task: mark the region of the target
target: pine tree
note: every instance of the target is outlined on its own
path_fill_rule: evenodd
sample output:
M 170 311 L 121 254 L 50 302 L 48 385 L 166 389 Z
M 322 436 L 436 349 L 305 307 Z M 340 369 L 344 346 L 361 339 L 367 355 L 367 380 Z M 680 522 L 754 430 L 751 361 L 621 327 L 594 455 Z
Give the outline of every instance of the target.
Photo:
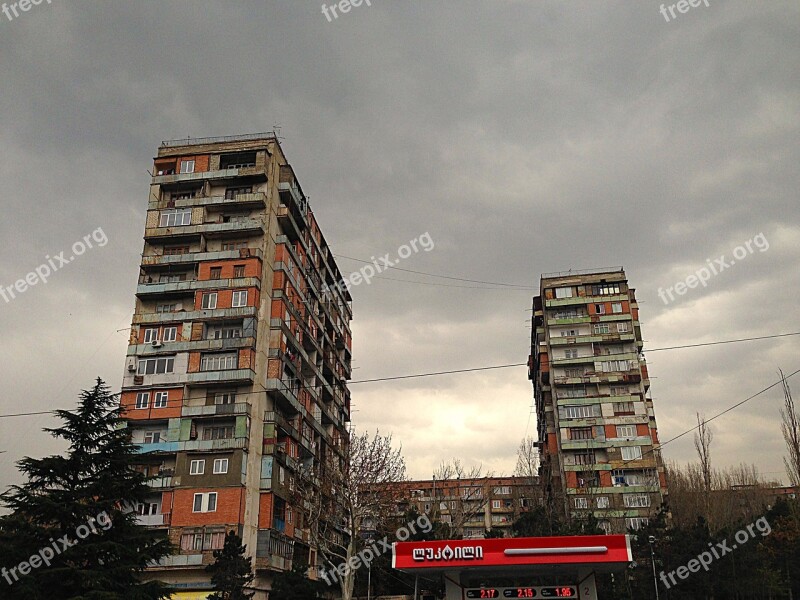
M 255 592 L 246 589 L 255 577 L 252 573 L 252 562 L 250 558 L 245 558 L 246 547 L 242 543 L 241 538 L 233 531 L 229 531 L 226 536 L 223 549 L 214 551 L 215 562 L 205 569 L 212 574 L 211 581 L 214 586 L 215 593 L 209 596 L 209 600 L 246 600 L 252 597 Z
M 38 459 L 26 457 L 17 464 L 28 481 L 20 486 L 12 486 L 0 497 L 0 501 L 12 514 L 0 518 L 1 554 L 4 558 L 0 590 L 1 598 L 48 599 L 159 600 L 170 596 L 161 582 L 142 582 L 139 576 L 148 564 L 170 554 L 170 542 L 136 523 L 136 514 L 129 507 L 144 500 L 149 491 L 145 477 L 131 468 L 137 457 L 137 447 L 131 442 L 115 397 L 103 381 L 98 378 L 93 389 L 82 392 L 76 411 L 56 410 L 63 426 L 44 430 L 69 444 L 65 453 Z M 29 565 L 18 569 L 20 561 L 27 561 Z
M 301 560 L 295 559 L 291 570 L 278 573 L 274 578 L 270 594 L 270 598 L 276 600 L 313 600 L 322 589 L 321 583 L 309 580 L 307 576 L 308 564 Z

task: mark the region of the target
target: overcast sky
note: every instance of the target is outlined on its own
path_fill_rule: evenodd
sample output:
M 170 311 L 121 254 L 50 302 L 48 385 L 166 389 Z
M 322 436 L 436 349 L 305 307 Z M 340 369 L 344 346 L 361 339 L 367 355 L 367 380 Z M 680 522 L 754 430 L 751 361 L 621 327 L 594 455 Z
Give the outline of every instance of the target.
M 98 375 L 119 389 L 133 307 L 153 156 L 162 140 L 268 131 L 279 125 L 284 149 L 335 253 L 363 259 L 386 254 L 428 231 L 435 249 L 413 254 L 398 267 L 466 279 L 514 284 L 504 287 L 394 272 L 354 289 L 354 380 L 525 362 L 530 351 L 530 301 L 542 272 L 622 265 L 638 295 L 645 349 L 798 331 L 800 228 L 798 224 L 800 79 L 799 3 L 712 0 L 666 21 L 655 1 L 606 2 L 374 0 L 328 22 L 318 0 L 202 1 L 52 0 L 10 19 L 0 13 L 0 175 L 2 186 L 0 285 L 7 287 L 99 227 L 108 239 L 9 302 L 0 299 L 2 414 L 70 407 Z M 441 461 L 457 456 L 499 474 L 512 472 L 518 442 L 536 431 L 526 367 L 352 385 L 354 426 L 394 433 L 414 477 L 428 477 Z M 799 337 L 647 353 L 661 439 L 668 440 L 693 425 L 696 411 L 712 416 L 800 367 Z M 778 387 L 712 422 L 716 466 L 753 462 L 771 478 L 783 477 Z M 0 418 L 0 488 L 19 480 L 14 461 L 60 450 L 42 428 L 57 424 L 50 416 Z M 722 272 L 665 305 L 657 294 L 734 249 L 761 234 L 768 241 Z M 689 434 L 663 448 L 666 459 L 684 461 L 695 458 Z M 358 269 L 361 263 L 340 259 L 342 272 Z M 800 374 L 791 381 L 800 398 Z

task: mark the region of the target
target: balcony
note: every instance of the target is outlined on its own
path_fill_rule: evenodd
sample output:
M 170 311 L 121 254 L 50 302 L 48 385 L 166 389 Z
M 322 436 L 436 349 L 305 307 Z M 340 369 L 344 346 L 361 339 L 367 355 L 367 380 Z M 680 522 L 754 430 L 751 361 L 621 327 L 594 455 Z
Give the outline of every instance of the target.
M 209 451 L 226 450 L 247 448 L 249 438 L 245 437 L 211 440 L 190 440 L 177 443 L 182 451 Z
M 143 256 L 141 266 L 159 266 L 186 265 L 198 263 L 204 261 L 209 261 L 234 260 L 255 257 L 263 260 L 263 251 L 259 248 L 243 248 L 245 249 L 210 252 L 190 252 L 185 254 L 167 255 L 157 255 Z
M 160 527 L 169 525 L 169 515 L 161 514 L 154 514 L 152 515 L 137 515 L 136 522 L 140 525 L 150 527 Z
M 258 308 L 253 306 L 246 307 L 206 310 L 198 310 L 152 313 L 138 313 L 133 316 L 132 324 L 137 325 L 146 325 L 148 324 L 186 322 L 200 320 L 215 320 L 220 319 L 233 320 L 239 318 L 256 317 L 258 312 Z
M 230 207 L 243 208 L 265 208 L 267 204 L 266 195 L 264 192 L 253 192 L 255 193 L 239 194 L 231 198 L 223 196 L 209 196 L 181 199 L 174 201 L 174 208 L 182 208 L 194 206 L 204 206 L 208 208 L 226 208 Z
M 260 290 L 261 278 L 251 277 L 240 278 L 182 281 L 166 283 L 140 283 L 137 287 L 136 296 L 145 300 L 154 297 L 183 296 L 202 290 L 215 290 L 235 288 L 249 288 L 254 287 Z
M 182 410 L 181 416 L 184 417 L 223 416 L 244 415 L 250 416 L 251 410 L 251 406 L 246 403 L 236 403 L 234 404 L 227 404 L 196 406 L 184 406 Z
M 289 207 L 283 204 L 278 206 L 277 213 L 278 221 L 284 234 L 291 240 L 295 242 L 303 239 L 302 230 L 298 225 Z
M 160 346 L 156 347 L 149 343 L 129 346 L 127 352 L 127 356 L 144 356 L 165 353 L 209 351 L 237 350 L 244 348 L 255 348 L 255 337 L 240 337 L 238 338 L 211 339 L 191 341 L 173 342 L 162 342 Z
M 203 566 L 203 553 L 197 554 L 178 554 L 165 557 L 158 561 L 149 565 L 150 568 L 156 568 L 160 567 L 167 568 L 173 567 L 182 568 L 194 566 L 199 567 Z
M 173 487 L 173 476 L 161 476 L 151 479 L 149 479 L 146 483 L 147 486 L 153 489 L 163 489 Z
M 251 369 L 229 369 L 231 370 L 213 371 L 205 371 L 186 374 L 186 385 L 200 386 L 220 383 L 253 384 L 256 378 L 255 372 Z
M 142 454 L 151 453 L 176 453 L 179 449 L 180 442 L 174 441 L 162 441 L 164 442 L 150 443 L 140 443 L 136 444 L 135 448 L 136 453 Z
M 265 231 L 265 225 L 260 219 L 252 218 L 246 218 L 240 220 L 223 223 L 207 223 L 173 227 L 158 227 L 146 228 L 144 237 L 147 242 L 162 242 L 172 239 L 199 239 L 203 235 L 210 238 L 215 237 L 224 237 L 232 235 L 263 235 Z
M 300 433 L 296 426 L 279 413 L 272 411 L 266 411 L 264 417 L 264 423 L 273 423 L 284 430 L 289 435 L 299 441 L 301 437 Z
M 231 179 L 239 177 L 255 175 L 262 175 L 264 181 L 267 178 L 264 164 L 249 167 L 231 168 L 209 171 L 189 173 L 177 173 L 161 175 L 155 175 L 152 179 L 152 184 L 157 185 L 185 182 L 200 182 L 208 180 Z

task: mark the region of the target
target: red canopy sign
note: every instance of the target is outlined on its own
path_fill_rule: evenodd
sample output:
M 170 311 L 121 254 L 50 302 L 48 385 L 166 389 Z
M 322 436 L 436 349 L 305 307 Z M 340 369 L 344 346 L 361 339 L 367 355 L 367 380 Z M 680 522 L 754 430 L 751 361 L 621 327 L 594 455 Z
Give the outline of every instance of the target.
M 506 538 L 479 540 L 458 540 L 419 542 L 400 542 L 394 544 L 393 567 L 397 569 L 445 569 L 450 568 L 566 564 L 630 563 L 632 559 L 629 537 L 625 535 L 597 535 L 591 536 L 542 537 L 534 538 Z

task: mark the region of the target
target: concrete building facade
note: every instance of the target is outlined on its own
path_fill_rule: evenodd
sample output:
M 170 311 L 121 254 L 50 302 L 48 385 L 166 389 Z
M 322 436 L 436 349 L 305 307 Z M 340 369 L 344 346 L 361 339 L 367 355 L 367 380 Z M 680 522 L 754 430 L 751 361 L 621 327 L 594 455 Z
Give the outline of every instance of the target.
M 540 475 L 547 500 L 563 510 L 565 516 L 578 518 L 592 513 L 607 532 L 621 533 L 641 527 L 660 507 L 667 492 L 653 403 L 649 393 L 650 381 L 644 356 L 638 306 L 623 269 L 619 268 L 546 274 L 541 277 L 540 294 L 533 299 L 532 349 L 529 359 L 529 377 L 533 382 L 541 459 Z
M 213 561 L 212 550 L 220 548 L 227 530 L 240 533 L 256 570 L 257 598 L 265 598 L 274 572 L 290 569 L 294 558 L 301 557 L 313 566 L 318 563 L 301 501 L 294 494 L 297 469 L 314 467 L 331 459 L 342 461 L 347 450 L 351 400 L 347 385 L 351 372 L 351 299 L 345 287 L 334 285 L 343 278 L 294 173 L 273 133 L 162 142 L 154 162 L 145 227 L 144 244 L 121 397 L 127 425 L 142 454 L 138 469 L 151 477 L 152 498 L 137 508 L 142 524 L 166 530 L 177 551 L 148 574 L 174 586 L 176 598 L 204 598 L 211 586 L 203 567 Z

